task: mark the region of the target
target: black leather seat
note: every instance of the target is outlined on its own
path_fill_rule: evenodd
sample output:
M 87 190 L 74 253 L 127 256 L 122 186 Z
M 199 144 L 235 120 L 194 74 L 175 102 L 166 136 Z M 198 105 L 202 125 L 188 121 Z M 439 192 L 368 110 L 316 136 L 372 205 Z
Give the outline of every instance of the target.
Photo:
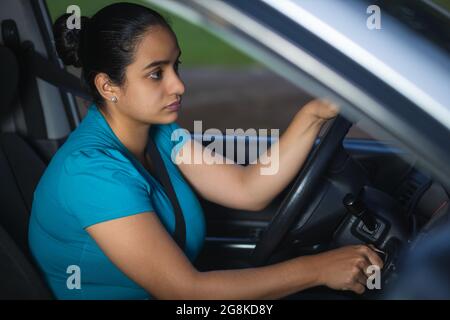
M 15 133 L 2 133 L 0 135 L 0 278 L 0 299 L 46 299 L 51 298 L 50 291 L 45 284 L 39 271 L 35 266 L 31 257 L 28 246 L 28 225 L 34 191 L 45 168 L 45 164 L 21 136 Z M 11 106 L 16 99 L 19 75 L 18 63 L 12 51 L 4 46 L 0 46 L 0 97 L 0 119 L 12 110 Z
M 30 260 L 26 257 L 4 229 L 0 225 L 0 300 L 47 299 L 52 299 L 50 291 L 43 280 L 41 275 Z

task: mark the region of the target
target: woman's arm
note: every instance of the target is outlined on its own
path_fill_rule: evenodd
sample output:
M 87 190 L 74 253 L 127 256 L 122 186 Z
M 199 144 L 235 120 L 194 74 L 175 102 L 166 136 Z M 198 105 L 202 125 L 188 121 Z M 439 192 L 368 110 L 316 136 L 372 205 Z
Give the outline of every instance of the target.
M 160 222 L 156 214 L 151 211 L 101 223 L 88 227 L 87 231 L 113 263 L 130 278 L 156 298 L 163 299 L 276 299 L 313 286 L 326 285 L 335 289 L 344 289 L 362 293 L 366 282 L 364 271 L 371 264 L 382 266 L 382 261 L 372 250 L 364 246 L 347 247 L 314 256 L 302 257 L 265 267 L 234 270 L 198 272 L 172 239 Z
M 300 109 L 283 135 L 270 149 L 259 157 L 277 162 L 269 165 L 271 170 L 268 174 L 261 174 L 269 166 L 258 161 L 245 167 L 235 164 L 210 164 L 213 160 L 208 153 L 204 153 L 204 147 L 194 140 L 186 144 L 181 150 L 195 156 L 196 152 L 198 158 L 203 157 L 204 162 L 200 164 L 188 164 L 182 163 L 178 165 L 182 173 L 202 197 L 209 200 L 231 208 L 250 210 L 261 210 L 272 201 L 274 197 L 286 187 L 303 165 L 324 122 L 337 115 L 337 107 L 327 102 L 319 100 L 314 100 Z

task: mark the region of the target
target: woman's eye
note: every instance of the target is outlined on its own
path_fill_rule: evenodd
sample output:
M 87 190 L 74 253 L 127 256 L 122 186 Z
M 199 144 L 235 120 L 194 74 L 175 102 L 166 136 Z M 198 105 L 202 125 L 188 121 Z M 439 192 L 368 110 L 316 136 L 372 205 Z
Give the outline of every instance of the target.
M 160 80 L 162 77 L 162 70 L 158 70 L 158 71 L 153 72 L 148 75 L 149 78 L 156 80 Z

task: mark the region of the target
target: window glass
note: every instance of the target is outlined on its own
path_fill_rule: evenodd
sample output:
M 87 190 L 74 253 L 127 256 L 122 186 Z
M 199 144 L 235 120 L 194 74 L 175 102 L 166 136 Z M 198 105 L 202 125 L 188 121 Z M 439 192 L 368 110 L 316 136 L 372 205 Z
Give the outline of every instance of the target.
M 186 90 L 183 100 L 183 108 L 180 112 L 178 123 L 193 133 L 195 120 L 201 120 L 203 130 L 210 128 L 217 128 L 223 132 L 227 129 L 234 129 L 241 128 L 245 130 L 250 128 L 279 129 L 283 133 L 300 107 L 312 99 L 309 95 L 244 54 L 205 30 L 159 8 L 151 6 L 166 17 L 177 35 L 182 52 L 180 71 L 181 76 L 186 86 Z M 98 1 L 78 0 L 47 0 L 48 8 L 53 21 L 66 11 L 69 5 L 79 5 L 82 16 L 91 16 L 106 5 L 121 1 L 102 0 Z M 349 131 L 349 137 L 356 138 L 369 138 L 371 137 L 356 126 Z M 90 102 L 80 98 L 76 98 L 77 103 L 81 117 L 85 115 Z M 81 69 L 71 67 L 67 67 L 68 71 L 80 77 Z M 128 1 L 147 6 L 147 1 Z

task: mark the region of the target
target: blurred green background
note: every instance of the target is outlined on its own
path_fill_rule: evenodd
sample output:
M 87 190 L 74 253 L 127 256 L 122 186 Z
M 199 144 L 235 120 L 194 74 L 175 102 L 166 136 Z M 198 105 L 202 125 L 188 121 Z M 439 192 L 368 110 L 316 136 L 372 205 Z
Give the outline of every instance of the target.
M 205 30 L 186 21 L 155 6 L 150 6 L 167 18 L 178 37 L 179 43 L 183 52 L 182 60 L 184 67 L 213 66 L 246 67 L 257 63 L 244 54 L 231 47 Z M 66 12 L 67 7 L 71 5 L 77 5 L 80 7 L 82 16 L 91 16 L 101 9 L 109 4 L 124 1 L 116 0 L 47 0 L 47 5 L 53 21 L 58 17 Z M 140 4 L 145 6 L 149 6 L 148 2 L 141 0 L 132 0 L 127 2 Z

